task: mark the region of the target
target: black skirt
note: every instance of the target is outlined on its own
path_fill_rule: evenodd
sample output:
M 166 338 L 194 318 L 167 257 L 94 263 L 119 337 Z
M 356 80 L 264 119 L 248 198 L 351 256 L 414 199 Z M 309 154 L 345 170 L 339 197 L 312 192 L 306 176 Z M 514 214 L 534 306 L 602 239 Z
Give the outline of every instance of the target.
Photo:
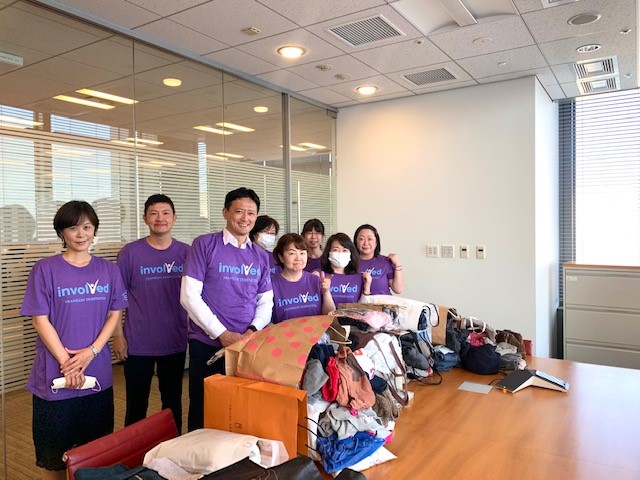
M 113 432 L 114 428 L 114 407 L 113 388 L 109 388 L 102 391 L 86 396 L 56 401 L 47 401 L 33 395 L 33 417 L 32 428 L 36 457 L 36 465 L 47 470 L 65 470 L 66 466 L 62 458 L 64 453 L 73 447 L 81 445 Z

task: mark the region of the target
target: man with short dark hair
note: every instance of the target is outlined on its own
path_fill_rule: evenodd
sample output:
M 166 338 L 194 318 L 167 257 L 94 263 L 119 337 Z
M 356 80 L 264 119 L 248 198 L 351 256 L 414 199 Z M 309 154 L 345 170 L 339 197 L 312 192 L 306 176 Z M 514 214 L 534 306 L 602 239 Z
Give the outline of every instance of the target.
M 114 351 L 117 358 L 125 361 L 124 369 L 126 388 L 126 404 L 125 425 L 129 425 L 146 417 L 150 390 L 154 369 L 157 369 L 158 384 L 163 408 L 171 408 L 179 433 L 182 426 L 182 389 L 187 342 L 187 314 L 180 304 L 180 285 L 189 246 L 171 237 L 171 231 L 176 219 L 174 204 L 167 195 L 156 194 L 149 197 L 145 203 L 143 219 L 149 229 L 149 236 L 125 245 L 119 253 L 117 262 L 123 277 L 130 301 L 123 326 L 120 322 L 114 334 Z
M 268 253 L 251 242 L 249 234 L 255 223 L 260 207 L 260 199 L 253 190 L 242 187 L 227 193 L 222 213 L 227 225 L 222 231 L 203 235 L 195 239 L 186 262 L 181 291 L 181 302 L 189 315 L 189 389 L 190 403 L 188 421 L 188 431 L 204 427 L 204 377 L 225 372 L 224 361 L 220 360 L 208 366 L 206 361 L 221 348 L 234 343 L 244 336 L 261 329 L 268 324 L 271 318 L 273 305 L 273 294 L 270 279 Z

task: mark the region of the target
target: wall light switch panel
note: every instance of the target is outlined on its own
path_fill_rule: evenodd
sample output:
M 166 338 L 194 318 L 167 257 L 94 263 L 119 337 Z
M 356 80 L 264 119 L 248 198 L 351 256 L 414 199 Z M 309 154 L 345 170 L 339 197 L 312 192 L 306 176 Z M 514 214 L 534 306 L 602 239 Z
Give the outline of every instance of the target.
M 427 257 L 430 258 L 439 258 L 440 256 L 440 246 L 438 245 L 427 245 Z
M 482 260 L 486 258 L 486 251 L 485 246 L 476 246 L 476 258 Z
M 469 257 L 469 246 L 467 245 L 460 245 L 459 250 L 459 258 L 462 259 L 468 259 Z
M 442 245 L 441 248 L 441 254 L 442 258 L 455 258 L 455 246 L 453 245 Z

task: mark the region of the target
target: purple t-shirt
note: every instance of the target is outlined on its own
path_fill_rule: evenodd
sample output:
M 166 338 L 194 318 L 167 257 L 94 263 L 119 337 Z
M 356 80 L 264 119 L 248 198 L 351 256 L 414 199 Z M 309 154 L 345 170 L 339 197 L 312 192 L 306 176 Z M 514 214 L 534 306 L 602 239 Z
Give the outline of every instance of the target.
M 310 272 L 317 271 L 321 271 L 321 262 L 322 258 L 320 257 L 318 258 L 308 258 L 307 263 L 307 264 L 304 269 L 305 271 Z
M 371 274 L 372 280 L 370 293 L 373 295 L 387 295 L 391 294 L 391 290 L 389 286 L 389 280 L 394 279 L 394 265 L 385 255 L 380 255 L 366 260 L 360 259 L 360 274 L 368 270 Z
M 332 274 L 330 291 L 336 307 L 341 303 L 357 303 L 362 293 L 363 282 L 362 275 L 363 274 L 358 273 L 349 275 L 341 274 Z
M 93 256 L 88 265 L 81 267 L 72 266 L 60 254 L 37 261 L 30 273 L 23 303 L 20 314 L 26 316 L 47 315 L 64 346 L 70 349 L 82 349 L 92 344 L 102 329 L 110 311 L 122 310 L 128 305 L 126 292 L 120 272 L 116 265 L 104 259 Z M 46 347 L 38 335 L 35 344 L 35 360 L 26 387 L 29 392 L 45 400 L 61 400 L 89 395 L 96 392 L 89 390 L 60 389 L 54 394 L 50 388 L 53 380 L 61 376 L 59 363 Z M 96 377 L 102 389 L 110 388 L 113 384 L 110 349 L 107 343 L 97 357 L 91 361 L 84 374 Z
M 187 335 L 188 319 L 187 314 L 180 304 L 180 295 L 181 279 L 186 259 L 190 246 L 174 239 L 168 249 L 160 250 L 150 246 L 146 237 L 123 246 L 118 256 L 118 263 L 128 295 L 129 302 L 124 325 L 124 332 L 128 346 L 128 353 L 133 355 L 148 356 L 168 355 L 185 351 L 187 346 Z
M 184 274 L 203 283 L 202 298 L 226 329 L 233 332 L 244 333 L 254 318 L 257 295 L 271 290 L 268 255 L 264 249 L 254 244 L 248 245 L 244 248 L 238 248 L 231 244 L 224 245 L 222 231 L 198 236 L 194 241 L 186 261 Z M 220 341 L 212 339 L 196 324 L 190 319 L 188 337 L 213 346 L 220 346 Z
M 288 281 L 280 274 L 273 276 L 272 281 L 274 296 L 274 304 L 272 320 L 273 323 L 278 323 L 291 318 L 318 315 L 322 315 L 322 295 L 320 281 L 319 277 L 308 272 L 302 271 L 302 277 L 296 282 L 292 282 Z

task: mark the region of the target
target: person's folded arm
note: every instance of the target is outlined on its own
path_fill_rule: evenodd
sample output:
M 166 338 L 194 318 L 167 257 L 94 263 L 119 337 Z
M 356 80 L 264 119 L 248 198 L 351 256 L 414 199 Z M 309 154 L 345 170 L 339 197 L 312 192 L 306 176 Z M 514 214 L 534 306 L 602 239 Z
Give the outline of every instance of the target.
M 256 307 L 254 317 L 251 323 L 258 330 L 262 330 L 271 321 L 273 309 L 273 290 L 269 290 L 257 295 L 256 300 Z
M 203 282 L 186 275 L 182 277 L 181 285 L 180 302 L 187 312 L 190 318 L 213 339 L 217 338 L 226 331 L 225 327 L 202 298 Z

